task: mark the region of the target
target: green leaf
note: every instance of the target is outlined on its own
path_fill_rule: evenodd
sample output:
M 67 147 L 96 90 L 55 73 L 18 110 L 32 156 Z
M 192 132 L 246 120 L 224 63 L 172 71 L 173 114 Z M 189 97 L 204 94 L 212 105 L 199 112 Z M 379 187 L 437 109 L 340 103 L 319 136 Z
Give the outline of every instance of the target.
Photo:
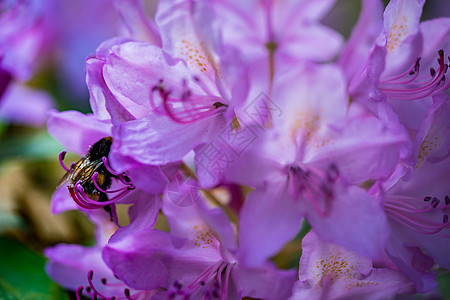
M 437 279 L 438 283 L 438 287 L 442 294 L 443 298 L 443 299 L 448 300 L 450 299 L 450 273 L 446 273 L 448 274 L 443 274 L 438 276 Z
M 10 300 L 36 300 L 40 299 L 59 300 L 68 300 L 66 292 L 49 278 L 44 271 L 45 258 L 29 249 L 20 243 L 10 238 L 0 237 L 0 299 Z

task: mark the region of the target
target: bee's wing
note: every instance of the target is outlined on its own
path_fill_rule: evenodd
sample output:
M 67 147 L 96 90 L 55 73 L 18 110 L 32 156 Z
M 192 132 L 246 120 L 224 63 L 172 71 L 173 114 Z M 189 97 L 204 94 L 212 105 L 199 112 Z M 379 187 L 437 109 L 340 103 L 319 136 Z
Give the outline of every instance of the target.
M 74 164 L 71 168 L 62 178 L 56 187 L 58 188 L 64 185 L 69 182 L 69 183 L 74 184 L 79 181 L 86 182 L 92 180 L 93 175 L 103 162 L 101 159 L 97 160 L 91 161 L 88 156 L 81 158 L 75 165 Z
M 86 157 L 82 157 L 78 162 L 71 166 L 71 167 L 68 172 L 66 172 L 62 178 L 61 178 L 56 187 L 56 189 L 57 189 L 64 185 L 68 183 L 72 183 L 75 177 L 76 178 L 78 173 L 83 170 L 84 166 L 88 164 L 88 161 Z

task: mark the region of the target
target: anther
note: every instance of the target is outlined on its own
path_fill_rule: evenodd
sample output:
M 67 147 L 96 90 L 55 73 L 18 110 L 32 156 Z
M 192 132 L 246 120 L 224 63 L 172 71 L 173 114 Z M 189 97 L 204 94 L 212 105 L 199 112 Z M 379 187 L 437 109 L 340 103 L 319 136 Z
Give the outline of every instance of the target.
M 448 205 L 450 204 L 450 198 L 447 194 L 445 197 L 445 204 Z
M 429 201 L 433 198 L 429 196 L 426 196 L 424 199 L 424 201 L 428 202 Z
M 436 72 L 434 68 L 432 67 L 430 67 L 430 74 L 433 78 L 436 74 Z
M 228 106 L 220 102 L 216 102 L 212 105 L 216 108 L 214 109 L 217 109 L 221 107 L 225 107 Z
M 124 291 L 125 297 L 128 299 L 130 299 L 130 291 L 127 287 Z
M 446 213 L 443 217 L 443 224 L 447 223 L 449 219 L 448 215 Z
M 80 295 L 82 294 L 84 288 L 85 287 L 81 286 L 77 288 L 76 293 Z M 88 292 L 90 291 L 88 289 L 89 287 L 85 290 Z
M 434 208 L 436 208 L 440 202 L 440 201 L 437 197 L 433 197 L 431 204 L 433 207 Z
M 333 182 L 335 182 L 339 176 L 339 172 L 336 166 L 337 165 L 332 164 L 327 170 L 327 177 L 328 181 Z
M 175 281 L 174 284 L 173 284 L 176 289 L 180 290 L 183 286 L 179 281 Z
M 88 273 L 88 276 L 91 281 L 93 278 L 93 272 L 91 269 Z
M 107 281 L 106 278 L 102 278 L 101 280 L 102 284 L 106 285 Z

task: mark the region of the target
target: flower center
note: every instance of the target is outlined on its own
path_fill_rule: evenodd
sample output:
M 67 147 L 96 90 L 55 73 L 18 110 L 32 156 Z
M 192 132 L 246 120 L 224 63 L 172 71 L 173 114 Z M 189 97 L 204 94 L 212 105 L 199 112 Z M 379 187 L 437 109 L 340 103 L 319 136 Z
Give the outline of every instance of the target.
M 332 200 L 334 197 L 334 184 L 337 180 L 339 176 L 338 168 L 334 165 L 330 165 L 325 171 L 309 166 L 301 165 L 303 166 L 295 165 L 294 164 L 287 167 L 288 169 L 288 189 L 290 196 L 296 199 L 301 198 L 313 205 L 314 208 L 319 215 L 324 216 L 326 215 Z
M 432 77 L 427 80 L 421 81 L 415 80 L 418 78 L 420 69 L 420 63 L 421 57 L 417 58 L 415 62 L 404 73 L 385 79 L 381 81 L 379 87 L 385 94 L 388 98 L 396 100 L 415 100 L 424 98 L 435 94 L 449 88 L 450 86 L 450 82 L 446 80 L 446 74 L 449 65 L 445 63 L 444 50 L 438 50 L 438 57 L 437 61 L 439 65 L 439 68 L 437 72 L 432 66 L 430 69 L 430 76 Z M 450 62 L 450 57 L 447 58 Z

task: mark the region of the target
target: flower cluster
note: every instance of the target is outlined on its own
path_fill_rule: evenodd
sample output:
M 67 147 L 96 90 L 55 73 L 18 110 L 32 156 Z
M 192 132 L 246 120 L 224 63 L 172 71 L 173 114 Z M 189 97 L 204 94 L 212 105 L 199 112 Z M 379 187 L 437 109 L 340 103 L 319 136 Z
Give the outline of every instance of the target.
M 83 114 L 75 111 L 51 112 L 47 130 L 69 150 L 84 157 L 67 168 L 60 155 L 60 160 L 67 173 L 51 200 L 54 214 L 70 209 L 81 209 L 98 226 L 96 246 L 60 245 L 46 250 L 48 274 L 61 285 L 76 292 L 78 300 L 83 296 L 105 299 L 240 299 L 244 297 L 267 299 L 390 299 L 401 293 L 427 293 L 436 289 L 436 268 L 450 269 L 450 222 L 450 190 L 447 179 L 450 172 L 450 100 L 446 75 L 450 58 L 450 19 L 443 18 L 420 22 L 424 0 L 392 0 L 384 10 L 380 1 L 364 0 L 360 16 L 348 41 L 319 22 L 335 2 L 331 0 L 275 1 L 194 0 L 159 1 L 154 21 L 146 16 L 138 1 L 128 0 L 116 5 L 132 35 L 104 41 L 85 62 L 92 114 Z M 290 242 L 302 240 L 301 261 L 287 267 L 276 263 L 278 257 L 299 257 L 286 249 Z M 118 210 L 127 208 L 125 221 L 118 217 Z

